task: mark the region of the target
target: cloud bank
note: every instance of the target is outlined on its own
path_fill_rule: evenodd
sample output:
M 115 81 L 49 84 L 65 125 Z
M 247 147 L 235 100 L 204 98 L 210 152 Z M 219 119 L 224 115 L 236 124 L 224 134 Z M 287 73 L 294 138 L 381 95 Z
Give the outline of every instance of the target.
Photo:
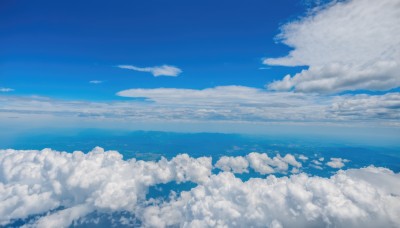
M 222 163 L 229 164 L 225 171 L 217 174 L 212 174 L 213 167 L 211 158 L 206 157 L 194 158 L 184 154 L 176 156 L 170 160 L 164 159 L 157 161 L 123 160 L 121 155 L 115 151 L 105 151 L 99 147 L 87 154 L 81 152 L 67 153 L 47 149 L 40 151 L 0 150 L 0 225 L 6 225 L 15 220 L 35 215 L 28 225 L 39 227 L 66 227 L 83 219 L 92 212 L 104 213 L 125 212 L 131 217 L 140 221 L 140 226 L 149 227 L 165 227 L 170 226 L 193 227 L 289 227 L 398 227 L 400 223 L 400 175 L 387 169 L 372 167 L 340 171 L 329 178 L 312 177 L 303 173 L 291 176 L 277 177 L 269 175 L 265 178 L 253 178 L 243 182 L 228 170 L 241 171 L 247 167 L 245 160 L 251 160 L 250 166 L 263 173 L 265 169 L 261 165 L 271 162 L 284 169 L 288 164 L 295 167 L 302 166 L 293 155 L 280 156 L 278 161 L 258 153 L 251 153 L 246 157 L 221 158 L 216 166 L 223 167 Z M 161 183 L 193 181 L 197 186 L 187 191 L 172 195 L 166 200 L 158 200 L 145 198 L 150 187 Z M 282 161 L 285 165 L 279 165 Z
M 258 88 L 239 86 L 220 86 L 201 90 L 191 89 L 163 88 L 151 89 L 131 89 L 118 92 L 117 95 L 125 97 L 138 98 L 131 101 L 109 101 L 105 102 L 71 101 L 58 100 L 42 97 L 28 97 L 14 96 L 0 97 L 0 116 L 24 117 L 24 115 L 34 115 L 46 117 L 51 116 L 63 118 L 75 118 L 99 120 L 144 121 L 213 121 L 248 122 L 252 123 L 259 122 L 288 122 L 292 121 L 307 123 L 311 122 L 336 123 L 348 123 L 354 126 L 357 122 L 369 125 L 375 123 L 382 123 L 395 126 L 399 125 L 400 113 L 400 93 L 395 92 L 382 95 L 370 95 L 366 94 L 352 95 L 324 96 L 294 92 L 272 92 Z
M 174 66 L 166 65 L 150 67 L 139 67 L 131 65 L 119 65 L 116 67 L 123 69 L 127 69 L 142 72 L 147 72 L 151 73 L 154 77 L 163 76 L 168 76 L 175 77 L 182 73 L 182 70 Z
M 279 58 L 265 58 L 264 63 L 270 65 L 293 66 L 309 66 L 309 68 L 294 75 L 287 75 L 281 80 L 270 83 L 267 87 L 271 90 L 283 91 L 292 90 L 303 92 L 310 92 L 333 93 L 342 91 L 363 89 L 370 90 L 386 90 L 400 87 L 400 0 L 384 0 L 380 1 L 368 0 L 351 0 L 347 1 L 334 1 L 316 9 L 309 15 L 299 20 L 284 25 L 277 39 L 294 49 L 286 56 Z

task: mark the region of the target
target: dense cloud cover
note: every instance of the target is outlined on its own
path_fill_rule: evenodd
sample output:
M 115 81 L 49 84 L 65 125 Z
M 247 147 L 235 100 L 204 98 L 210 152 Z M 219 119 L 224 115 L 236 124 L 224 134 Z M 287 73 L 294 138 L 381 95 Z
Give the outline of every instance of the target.
M 214 172 L 211 158 L 207 157 L 193 158 L 185 154 L 176 156 L 170 160 L 164 159 L 157 161 L 123 160 L 121 155 L 115 151 L 105 151 L 101 148 L 96 148 L 87 155 L 81 152 L 67 153 L 47 149 L 39 151 L 0 150 L 0 224 L 5 225 L 16 219 L 24 218 L 34 215 L 42 215 L 31 221 L 30 225 L 42 227 L 65 227 L 93 212 L 108 213 L 123 211 L 138 219 L 141 226 L 152 227 L 163 227 L 175 225 L 186 227 L 266 227 L 320 227 L 324 226 L 341 227 L 398 227 L 400 223 L 400 175 L 387 169 L 372 167 L 339 171 L 329 178 L 311 177 L 304 173 L 279 178 L 269 174 L 264 178 L 254 178 L 244 181 L 236 177 L 233 172 L 242 173 L 251 168 L 255 171 L 264 174 L 275 172 L 286 172 L 291 168 L 301 168 L 302 164 L 292 155 L 269 157 L 265 154 L 251 153 L 244 157 L 223 157 L 217 161 L 215 166 L 225 171 Z M 149 187 L 162 183 L 175 182 L 181 183 L 188 181 L 193 182 L 198 185 L 187 191 L 172 195 L 166 200 L 146 199 Z

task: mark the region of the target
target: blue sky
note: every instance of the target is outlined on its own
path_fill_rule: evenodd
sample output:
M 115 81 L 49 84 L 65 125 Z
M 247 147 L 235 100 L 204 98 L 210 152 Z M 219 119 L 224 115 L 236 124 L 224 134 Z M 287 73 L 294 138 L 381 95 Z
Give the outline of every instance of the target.
M 0 0 L 0 203 L 0 226 L 69 227 L 81 226 L 108 227 L 338 227 L 400 227 L 400 175 L 399 171 L 400 109 L 400 0 L 213 0 L 73 1 L 69 0 L 29 1 Z
M 116 99 L 115 92 L 130 87 L 152 88 L 157 87 L 192 88 L 205 88 L 220 85 L 242 85 L 262 88 L 265 83 L 295 70 L 277 66 L 268 70 L 259 70 L 263 67 L 261 59 L 266 56 L 283 56 L 290 48 L 276 44 L 273 38 L 279 31 L 279 25 L 291 18 L 304 12 L 306 6 L 300 2 L 290 1 L 281 1 L 277 4 L 271 4 L 266 1 L 253 1 L 251 5 L 242 1 L 205 1 L 197 2 L 177 1 L 172 2 L 150 1 L 120 1 L 116 4 L 108 1 L 66 2 L 45 1 L 37 2 L 26 1 L 3 3 L 1 17 L 2 24 L 1 85 L 15 89 L 14 94 L 29 95 L 34 94 L 69 99 L 109 100 Z M 113 67 L 120 64 L 130 64 L 140 66 L 152 66 L 166 64 L 175 65 L 184 71 L 178 78 L 154 78 L 144 73 L 121 70 Z M 92 85 L 87 82 L 91 80 L 103 80 L 105 85 Z
M 239 123 L 290 125 L 300 125 L 304 127 L 315 126 L 390 128 L 398 131 L 400 99 L 400 60 L 400 30 L 395 1 L 372 4 L 361 0 L 343 1 L 254 1 L 225 1 L 177 1 L 121 1 L 117 3 L 106 1 L 38 1 L 3 2 L 0 11 L 1 36 L 0 41 L 0 112 L 3 125 L 17 125 L 30 128 L 41 127 L 67 126 L 139 128 L 144 122 L 163 131 L 163 124 L 176 125 L 176 130 L 189 128 L 183 124 L 221 124 L 221 131 L 237 127 Z

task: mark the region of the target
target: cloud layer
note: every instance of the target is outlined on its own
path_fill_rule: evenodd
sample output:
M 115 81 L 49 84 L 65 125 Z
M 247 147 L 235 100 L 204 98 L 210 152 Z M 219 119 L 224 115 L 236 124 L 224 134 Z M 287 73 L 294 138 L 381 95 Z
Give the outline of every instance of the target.
M 370 90 L 386 90 L 400 86 L 400 2 L 396 0 L 384 0 L 380 1 L 368 0 L 351 0 L 347 1 L 333 1 L 329 4 L 314 10 L 312 14 L 299 20 L 287 24 L 282 27 L 282 31 L 277 38 L 294 49 L 286 57 L 265 59 L 264 63 L 270 65 L 295 66 L 309 66 L 309 68 L 292 76 L 288 75 L 281 80 L 273 82 L 268 85 L 268 89 L 281 91 L 294 90 L 304 92 L 312 92 L 331 93 L 349 90 L 365 89 Z
M 66 101 L 40 97 L 20 97 L 14 96 L 0 97 L 0 115 L 6 116 L 21 117 L 27 114 L 41 116 L 46 116 L 50 115 L 63 118 L 67 117 L 91 119 L 109 119 L 125 121 L 215 121 L 253 122 L 288 122 L 292 121 L 305 122 L 344 123 L 351 121 L 353 125 L 357 122 L 383 122 L 396 125 L 400 118 L 400 93 L 389 93 L 382 95 L 369 95 L 365 94 L 355 95 L 325 96 L 291 92 L 272 92 L 256 88 L 240 86 L 221 86 L 202 90 L 169 88 L 147 89 L 131 89 L 118 92 L 119 96 L 135 98 L 145 98 L 145 100 L 98 102 L 72 101 Z
M 121 155 L 115 151 L 106 152 L 100 148 L 96 148 L 86 155 L 81 152 L 68 153 L 49 150 L 36 151 L 0 150 L 0 225 L 6 225 L 12 220 L 40 214 L 30 221 L 32 225 L 40 227 L 66 227 L 94 212 L 103 213 L 127 212 L 130 217 L 140 220 L 141 227 L 162 227 L 171 226 L 194 227 L 216 226 L 223 227 L 301 227 L 396 227 L 400 225 L 399 215 L 400 211 L 400 176 L 387 169 L 371 167 L 341 171 L 329 178 L 311 177 L 303 173 L 286 177 L 277 177 L 270 175 L 265 178 L 253 178 L 244 182 L 228 170 L 242 172 L 247 166 L 245 160 L 257 171 L 265 173 L 263 166 L 272 164 L 284 171 L 288 165 L 295 167 L 302 166 L 293 155 L 271 158 L 264 154 L 252 153 L 246 157 L 227 157 L 219 159 L 217 166 L 227 171 L 212 175 L 212 159 L 207 157 L 193 158 L 185 154 L 176 156 L 170 160 L 162 159 L 158 162 L 134 160 L 123 160 Z M 145 197 L 150 187 L 162 183 L 188 181 L 196 183 L 196 187 L 178 194 L 172 194 L 169 199 L 159 201 Z
M 150 67 L 139 67 L 131 65 L 119 65 L 116 67 L 123 69 L 127 69 L 142 72 L 147 72 L 151 73 L 154 77 L 163 76 L 168 76 L 175 77 L 182 73 L 182 70 L 174 66 L 166 65 Z

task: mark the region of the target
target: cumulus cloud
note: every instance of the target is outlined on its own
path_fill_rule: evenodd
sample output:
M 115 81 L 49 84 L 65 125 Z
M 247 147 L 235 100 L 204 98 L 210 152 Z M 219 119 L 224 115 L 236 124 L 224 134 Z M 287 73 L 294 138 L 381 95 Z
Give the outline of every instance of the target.
M 118 65 L 117 67 L 122 69 L 126 69 L 143 72 L 147 72 L 151 73 L 154 77 L 163 76 L 168 76 L 175 77 L 182 73 L 182 70 L 174 66 L 166 65 L 150 67 L 139 67 L 131 65 Z
M 10 92 L 14 91 L 14 89 L 2 87 L 0 87 L 0 92 Z
M 217 162 L 215 165 L 215 167 L 227 172 L 240 173 L 248 173 L 248 169 L 249 163 L 246 158 L 242 157 L 243 156 L 232 157 L 226 156 L 222 156 Z
M 208 182 L 195 188 L 188 192 L 183 192 L 180 197 L 162 205 L 150 207 L 145 209 L 143 220 L 156 227 L 163 227 L 167 225 L 178 225 L 184 227 L 263 227 L 267 226 L 284 227 L 376 227 L 380 226 L 395 227 L 399 225 L 400 220 L 396 214 L 400 211 L 398 189 L 391 186 L 391 182 L 399 183 L 399 175 L 384 169 L 371 167 L 347 172 L 341 171 L 330 178 L 310 177 L 304 174 L 294 175 L 290 177 L 277 178 L 269 175 L 266 179 L 256 178 L 244 182 L 236 177 L 231 173 L 225 172 L 218 175 L 213 175 Z M 385 178 L 375 183 L 368 178 L 369 173 Z
M 270 158 L 267 154 L 263 153 L 259 153 L 253 152 L 249 154 L 248 153 L 247 158 L 251 167 L 257 172 L 261 174 L 269 174 L 279 172 L 283 172 L 283 173 L 287 171 L 289 167 L 289 164 L 293 166 L 298 168 L 302 166 L 294 157 L 295 156 L 288 154 L 284 156 L 286 157 L 282 157 L 278 154 L 275 158 Z
M 298 158 L 303 161 L 309 160 L 307 159 L 309 158 L 304 155 L 302 153 L 301 156 L 300 154 Z
M 349 90 L 365 89 L 370 90 L 386 90 L 400 86 L 400 2 L 396 0 L 384 0 L 380 1 L 368 0 L 350 0 L 346 1 L 332 1 L 324 6 L 316 8 L 312 13 L 301 19 L 287 24 L 282 27 L 282 32 L 278 35 L 278 39 L 294 49 L 287 56 L 279 58 L 266 58 L 263 63 L 270 65 L 295 66 L 309 66 L 309 68 L 294 75 L 287 75 L 281 80 L 270 83 L 267 87 L 272 90 L 292 90 L 306 92 L 314 92 L 331 93 Z
M 326 165 L 332 168 L 334 168 L 339 169 L 344 167 L 346 165 L 344 164 L 350 161 L 348 159 L 336 158 L 331 158 L 329 162 L 326 163 Z
M 239 156 L 235 157 L 223 156 L 219 159 L 215 165 L 215 167 L 227 172 L 238 173 L 247 173 L 249 165 L 253 168 L 255 172 L 262 174 L 281 173 L 287 173 L 290 165 L 294 167 L 293 172 L 298 172 L 298 168 L 302 167 L 302 164 L 296 160 L 294 156 L 290 154 L 286 154 L 283 158 L 279 154 L 271 159 L 266 153 L 261 153 L 253 152 L 245 157 Z
M 0 201 L 2 205 L 0 212 L 0 224 L 4 225 L 14 219 L 25 218 L 30 215 L 41 214 L 61 207 L 66 208 L 51 214 L 38 222 L 46 227 L 51 224 L 63 227 L 68 226 L 72 221 L 93 211 L 101 211 L 108 212 L 116 210 L 122 210 L 133 211 L 138 203 L 144 200 L 149 186 L 174 181 L 179 183 L 189 181 L 196 183 L 204 183 L 209 177 L 212 169 L 211 158 L 203 157 L 195 159 L 185 154 L 176 157 L 168 161 L 164 158 L 157 162 L 150 162 L 138 161 L 134 159 L 127 161 L 122 160 L 122 155 L 115 151 L 106 152 L 101 148 L 96 148 L 86 155 L 79 151 L 72 153 L 59 152 L 48 149 L 40 151 L 31 150 L 27 151 L 7 150 L 0 150 Z
M 99 147 L 87 154 L 81 152 L 67 153 L 46 149 L 41 151 L 31 150 L 0 150 L 0 225 L 6 225 L 15 220 L 37 215 L 30 224 L 36 227 L 66 227 L 93 212 L 102 213 L 126 212 L 130 216 L 140 221 L 142 227 L 163 227 L 170 226 L 193 227 L 264 227 L 268 225 L 272 227 L 396 227 L 400 225 L 399 215 L 400 211 L 400 175 L 387 169 L 372 167 L 341 171 L 329 178 L 311 177 L 303 173 L 290 176 L 278 177 L 270 175 L 265 178 L 254 178 L 244 181 L 236 177 L 231 171 L 243 171 L 245 166 L 245 157 L 223 158 L 230 168 L 226 168 L 226 172 L 212 174 L 212 162 L 210 157 L 193 158 L 187 155 L 178 155 L 170 160 L 164 159 L 157 161 L 123 160 L 121 155 L 115 151 L 105 151 Z M 197 184 L 194 188 L 171 196 L 165 200 L 146 199 L 146 195 L 150 187 L 161 183 L 190 181 Z M 253 161 L 249 164 L 264 173 L 266 165 L 282 170 L 288 163 L 300 167 L 292 155 L 270 158 L 264 154 L 251 153 L 246 158 Z

